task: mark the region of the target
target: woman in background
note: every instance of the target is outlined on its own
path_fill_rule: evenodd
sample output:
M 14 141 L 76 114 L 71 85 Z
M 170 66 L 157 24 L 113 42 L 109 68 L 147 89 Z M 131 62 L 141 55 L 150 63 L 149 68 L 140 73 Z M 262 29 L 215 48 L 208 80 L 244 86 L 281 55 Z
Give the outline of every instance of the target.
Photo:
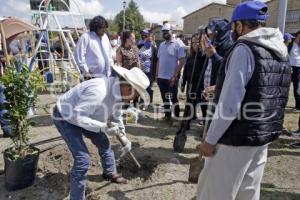
M 130 31 L 126 31 L 122 33 L 121 40 L 121 45 L 117 50 L 116 56 L 116 60 L 118 65 L 123 67 L 127 69 L 132 69 L 130 68 L 136 67 L 140 68 L 139 53 L 139 51 L 136 45 L 136 42 L 134 33 Z
M 139 68 L 141 67 L 139 57 L 139 50 L 137 46 L 136 45 L 135 35 L 133 32 L 129 31 L 126 31 L 122 33 L 121 38 L 121 46 L 117 49 L 116 56 L 116 64 L 125 68 L 129 70 L 134 67 L 138 67 Z M 133 103 L 136 108 L 137 107 L 138 99 L 139 98 L 137 98 L 133 100 Z
M 192 36 L 191 41 L 190 50 L 186 63 L 184 67 L 183 75 L 182 79 L 183 79 L 181 86 L 181 92 L 184 92 L 186 86 L 186 102 L 187 104 L 185 108 L 184 115 L 189 117 L 187 129 L 188 131 L 190 128 L 190 121 L 197 118 L 197 105 L 201 100 L 201 92 L 198 87 L 199 83 L 200 76 L 203 66 L 205 58 L 205 55 L 204 55 L 199 47 L 199 41 L 196 34 Z M 202 116 L 205 117 L 206 115 L 206 105 L 201 105 Z M 190 105 L 191 102 L 193 104 L 192 109 Z
M 150 97 L 150 103 L 154 102 L 153 101 L 153 94 L 152 85 L 155 79 L 156 72 L 157 56 L 157 49 L 153 44 L 153 34 L 148 30 L 143 30 L 144 38 L 144 40 L 141 46 L 140 45 L 139 55 L 142 71 L 146 74 L 150 81 L 150 84 L 148 88 L 147 87 L 147 91 Z
M 117 57 L 118 41 L 118 37 L 117 35 L 113 35 L 111 38 L 110 43 L 111 43 L 112 51 L 112 58 L 114 62 L 115 65 L 117 62 Z

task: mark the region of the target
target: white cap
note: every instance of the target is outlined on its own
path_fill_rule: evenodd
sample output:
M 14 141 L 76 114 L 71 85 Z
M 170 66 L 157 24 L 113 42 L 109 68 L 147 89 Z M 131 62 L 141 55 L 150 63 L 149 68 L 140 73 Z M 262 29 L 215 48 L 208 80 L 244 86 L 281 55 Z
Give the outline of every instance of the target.
M 165 23 L 162 28 L 162 31 L 166 31 L 164 30 L 168 31 L 172 30 L 171 24 L 167 23 Z

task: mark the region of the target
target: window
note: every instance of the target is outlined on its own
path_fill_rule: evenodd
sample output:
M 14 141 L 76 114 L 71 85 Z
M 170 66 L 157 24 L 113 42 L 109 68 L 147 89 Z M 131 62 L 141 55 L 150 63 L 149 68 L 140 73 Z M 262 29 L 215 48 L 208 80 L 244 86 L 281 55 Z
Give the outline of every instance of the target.
M 68 9 L 66 7 L 64 3 L 61 3 L 64 1 L 69 7 L 70 5 L 70 4 L 69 0 L 51 0 L 49 7 L 50 10 L 61 11 L 67 11 Z M 42 0 L 30 0 L 30 6 L 31 10 L 39 10 L 39 6 Z

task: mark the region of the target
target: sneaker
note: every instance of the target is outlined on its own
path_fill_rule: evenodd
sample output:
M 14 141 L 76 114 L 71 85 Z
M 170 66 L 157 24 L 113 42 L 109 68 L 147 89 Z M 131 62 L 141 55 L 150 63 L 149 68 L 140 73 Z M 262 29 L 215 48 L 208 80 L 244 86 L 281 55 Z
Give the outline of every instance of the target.
M 300 130 L 299 130 L 292 132 L 291 135 L 295 137 L 300 137 Z

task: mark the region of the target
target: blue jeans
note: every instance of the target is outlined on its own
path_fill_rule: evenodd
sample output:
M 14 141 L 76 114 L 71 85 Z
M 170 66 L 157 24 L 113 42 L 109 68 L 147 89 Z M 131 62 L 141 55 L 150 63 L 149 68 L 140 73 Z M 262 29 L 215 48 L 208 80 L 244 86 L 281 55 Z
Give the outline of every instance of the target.
M 158 85 L 160 90 L 161 95 L 164 105 L 164 109 L 165 117 L 171 117 L 172 113 L 170 107 L 170 99 L 174 107 L 172 110 L 174 110 L 174 115 L 177 117 L 179 117 L 180 113 L 180 107 L 178 103 L 178 96 L 177 98 L 178 92 L 178 81 L 171 87 L 168 79 L 158 79 L 157 82 Z M 168 97 L 168 95 L 171 95 L 171 97 Z
M 83 200 L 85 196 L 86 178 L 89 167 L 91 162 L 88 150 L 82 136 L 84 136 L 91 140 L 93 144 L 97 146 L 99 154 L 101 158 L 103 173 L 107 175 L 111 175 L 116 172 L 115 158 L 114 153 L 111 148 L 109 141 L 107 137 L 104 133 L 96 133 L 90 132 L 85 130 L 80 127 L 73 125 L 62 119 L 60 113 L 55 106 L 53 113 L 54 118 L 53 120 L 55 125 L 65 141 L 68 147 L 72 154 L 74 161 L 71 173 L 71 179 L 70 194 L 71 200 Z

